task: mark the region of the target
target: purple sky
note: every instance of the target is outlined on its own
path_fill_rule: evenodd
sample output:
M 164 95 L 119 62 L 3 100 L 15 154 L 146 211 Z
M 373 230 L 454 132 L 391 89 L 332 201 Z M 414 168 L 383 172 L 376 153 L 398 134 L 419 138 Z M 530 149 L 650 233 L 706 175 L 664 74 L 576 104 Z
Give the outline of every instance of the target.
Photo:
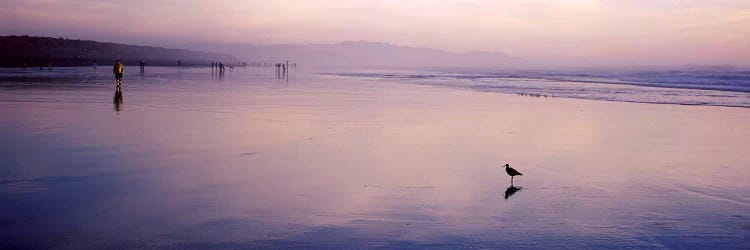
M 266 44 L 334 43 L 351 40 L 377 41 L 410 46 L 435 48 L 460 52 L 479 50 L 500 52 L 538 62 L 569 65 L 613 65 L 750 64 L 750 0 L 681 1 L 675 0 L 602 0 L 560 1 L 546 0 L 524 1 L 451 0 L 381 1 L 200 1 L 196 0 L 158 1 L 5 0 L 0 2 L 0 34 L 22 34 L 66 37 L 128 43 L 178 47 L 190 42 L 220 42 Z

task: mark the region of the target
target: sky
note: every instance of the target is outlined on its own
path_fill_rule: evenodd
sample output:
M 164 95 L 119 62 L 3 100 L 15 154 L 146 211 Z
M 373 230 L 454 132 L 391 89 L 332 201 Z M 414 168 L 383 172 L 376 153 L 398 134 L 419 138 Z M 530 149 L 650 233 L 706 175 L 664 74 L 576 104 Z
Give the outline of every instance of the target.
M 568 0 L 506 0 L 391 0 L 271 1 L 178 0 L 158 1 L 130 0 L 126 1 L 38 0 L 1 0 L 0 5 L 0 35 L 23 34 L 174 47 L 179 47 L 191 42 L 247 43 L 260 45 L 275 44 L 336 43 L 346 41 L 386 42 L 399 45 L 433 48 L 456 52 L 481 51 L 499 52 L 530 61 L 555 65 L 655 65 L 714 64 L 750 65 L 750 1 L 746 0 Z

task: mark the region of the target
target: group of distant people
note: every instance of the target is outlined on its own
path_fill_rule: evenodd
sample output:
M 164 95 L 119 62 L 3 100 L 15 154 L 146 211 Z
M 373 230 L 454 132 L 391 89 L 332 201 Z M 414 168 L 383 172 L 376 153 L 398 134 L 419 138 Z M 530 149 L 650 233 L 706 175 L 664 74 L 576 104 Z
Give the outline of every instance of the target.
M 224 73 L 226 65 L 224 63 L 220 62 L 211 62 L 211 66 L 212 72 L 215 70 L 216 70 L 220 73 Z
M 124 74 L 124 65 L 120 59 L 116 60 L 112 70 L 115 80 L 116 88 L 115 97 L 115 101 L 116 110 L 121 110 L 122 102 L 122 90 L 121 92 L 122 81 Z M 289 68 L 296 67 L 296 63 L 289 64 L 289 62 L 279 63 L 267 63 L 253 62 L 250 67 L 268 67 L 275 66 L 277 73 L 277 77 L 281 78 L 285 78 Z M 233 69 L 233 67 L 222 62 L 211 62 L 212 74 L 215 70 L 218 71 L 221 77 L 225 71 L 226 67 Z M 145 69 L 146 61 L 139 61 L 139 68 L 142 76 Z M 95 71 L 98 64 L 96 60 L 92 60 L 92 66 Z M 238 65 L 242 67 L 247 67 L 247 63 L 242 62 Z M 52 71 L 52 63 L 50 62 L 47 66 Z M 181 67 L 181 61 L 177 61 L 177 66 Z M 26 62 L 23 65 L 24 71 L 26 68 Z M 40 65 L 39 69 L 42 70 L 43 66 Z
M 524 96 L 534 97 L 538 98 L 542 97 L 547 98 L 548 96 L 547 94 L 543 94 L 527 93 L 516 93 L 517 95 Z M 556 97 L 554 96 L 556 95 L 551 95 L 552 98 Z
M 272 65 L 276 68 L 277 76 L 284 77 L 286 73 L 289 68 L 296 67 L 296 63 L 289 64 L 289 62 L 279 63 L 251 63 L 251 67 L 268 67 Z M 118 91 L 120 90 L 124 73 L 124 65 L 121 60 L 117 59 L 113 67 L 113 74 L 115 79 L 115 83 Z M 211 68 L 213 73 L 215 70 L 222 74 L 225 72 L 226 67 L 233 68 L 232 66 L 224 64 L 223 62 L 211 62 Z M 139 68 L 142 74 L 145 70 L 146 65 L 145 61 L 139 61 Z M 92 66 L 95 71 L 98 64 L 96 60 L 92 60 Z M 240 66 L 246 67 L 247 63 L 241 62 Z M 51 71 L 52 66 L 52 62 L 47 65 Z M 178 67 L 181 66 L 181 61 L 177 61 Z M 23 66 L 25 70 L 26 64 L 24 63 Z M 43 66 L 40 66 L 40 70 L 42 70 Z
M 52 68 L 52 64 L 51 62 L 46 66 L 48 66 L 48 70 L 50 70 L 51 72 Z M 39 68 L 40 72 L 41 70 L 42 72 L 44 65 L 40 65 Z M 23 66 L 24 72 L 26 69 L 26 65 L 24 62 Z
M 286 78 L 287 68 L 288 63 L 276 63 L 275 65 L 277 74 L 277 78 Z

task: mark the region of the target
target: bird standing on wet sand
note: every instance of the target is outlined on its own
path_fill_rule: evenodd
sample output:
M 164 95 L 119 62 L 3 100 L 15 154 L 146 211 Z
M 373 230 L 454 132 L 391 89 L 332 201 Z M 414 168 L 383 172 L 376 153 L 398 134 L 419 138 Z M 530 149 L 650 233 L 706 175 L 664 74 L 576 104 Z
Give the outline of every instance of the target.
M 523 174 L 514 169 L 509 166 L 509 164 L 506 164 L 504 165 L 506 173 L 510 176 L 511 176 L 511 187 L 513 184 L 513 177 L 517 175 L 521 175 L 522 176 Z

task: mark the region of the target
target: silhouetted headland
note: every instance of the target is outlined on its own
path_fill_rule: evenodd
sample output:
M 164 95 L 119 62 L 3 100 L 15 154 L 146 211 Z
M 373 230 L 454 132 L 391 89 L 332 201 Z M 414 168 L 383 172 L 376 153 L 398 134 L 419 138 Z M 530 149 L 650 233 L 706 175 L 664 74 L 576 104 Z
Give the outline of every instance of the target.
M 96 62 L 111 62 L 119 58 L 126 65 L 139 65 L 141 61 L 147 61 L 150 66 L 174 66 L 176 61 L 180 61 L 181 66 L 205 66 L 216 60 L 228 62 L 235 62 L 239 61 L 236 57 L 224 54 L 204 52 L 181 49 L 173 49 L 157 47 L 132 45 L 84 40 L 76 40 L 64 38 L 20 36 L 0 36 L 0 67 L 42 66 L 47 67 L 53 65 L 57 67 L 64 66 L 90 66 Z

